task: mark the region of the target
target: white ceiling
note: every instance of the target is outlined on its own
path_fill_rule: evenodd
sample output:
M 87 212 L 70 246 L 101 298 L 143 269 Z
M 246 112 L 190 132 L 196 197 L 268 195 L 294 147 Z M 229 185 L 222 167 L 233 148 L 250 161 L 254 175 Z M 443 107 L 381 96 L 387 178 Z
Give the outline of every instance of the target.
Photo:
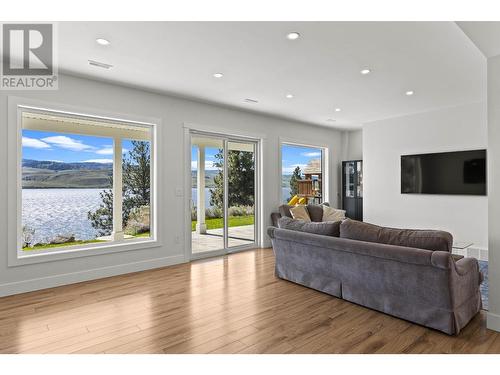
M 454 22 L 61 22 L 59 26 L 59 67 L 62 72 L 220 104 L 273 115 L 309 123 L 340 128 L 356 128 L 365 122 L 477 101 L 485 100 L 486 64 L 484 56 Z M 114 65 L 110 70 L 88 66 L 89 59 Z M 285 37 L 289 31 L 297 31 L 302 35 L 298 40 L 290 41 Z M 102 47 L 94 41 L 99 37 L 110 39 L 111 45 Z M 373 70 L 370 75 L 361 75 L 360 70 L 367 67 Z M 225 76 L 219 80 L 212 76 L 221 71 Z M 244 103 L 245 98 L 257 99 L 258 103 Z M 416 92 L 410 98 L 404 94 L 408 89 Z M 294 99 L 286 99 L 286 93 L 293 93 Z M 335 112 L 334 108 L 341 108 L 341 112 Z
M 458 25 L 482 52 L 487 58 L 500 55 L 500 22 L 484 21 L 469 21 L 465 22 L 457 22 Z

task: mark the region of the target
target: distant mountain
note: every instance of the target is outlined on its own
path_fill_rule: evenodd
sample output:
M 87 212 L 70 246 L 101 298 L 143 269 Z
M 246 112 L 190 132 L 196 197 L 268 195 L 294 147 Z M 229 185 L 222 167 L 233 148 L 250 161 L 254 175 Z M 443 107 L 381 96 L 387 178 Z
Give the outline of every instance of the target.
M 42 161 L 27 159 L 23 159 L 22 164 L 22 184 L 23 188 L 100 188 L 104 189 L 111 188 L 112 167 L 112 163 L 86 163 L 82 162 L 70 163 L 51 161 Z
M 53 170 L 53 171 L 70 170 L 108 170 L 113 168 L 113 164 L 111 163 L 82 162 L 72 162 L 70 163 L 54 161 L 44 161 L 28 159 L 23 159 L 22 164 L 23 168 L 26 167 L 31 168 Z
M 292 175 L 290 174 L 283 174 L 282 177 L 282 187 L 285 188 L 285 187 L 288 188 L 290 187 L 290 182 Z
M 218 170 L 206 170 L 205 173 L 205 187 L 207 188 L 211 188 L 215 186 L 214 183 L 214 177 L 218 174 Z M 192 179 L 192 188 L 196 188 L 197 186 L 197 170 L 191 171 Z

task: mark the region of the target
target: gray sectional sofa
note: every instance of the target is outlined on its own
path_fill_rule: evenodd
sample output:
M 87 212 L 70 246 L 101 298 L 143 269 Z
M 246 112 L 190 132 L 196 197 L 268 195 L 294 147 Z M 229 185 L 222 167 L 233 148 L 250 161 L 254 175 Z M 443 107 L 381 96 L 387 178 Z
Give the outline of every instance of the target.
M 449 233 L 441 231 L 403 230 L 381 227 L 348 219 L 339 224 L 339 235 L 323 235 L 305 232 L 300 230 L 311 230 L 305 227 L 288 229 L 291 224 L 289 219 L 281 219 L 287 209 L 282 207 L 283 215 L 275 214 L 273 218 L 279 227 L 268 227 L 276 260 L 275 271 L 278 277 L 306 286 L 355 303 L 453 335 L 458 333 L 479 311 L 482 305 L 479 287 L 482 279 L 477 260 L 473 258 L 461 258 L 451 255 L 452 238 Z

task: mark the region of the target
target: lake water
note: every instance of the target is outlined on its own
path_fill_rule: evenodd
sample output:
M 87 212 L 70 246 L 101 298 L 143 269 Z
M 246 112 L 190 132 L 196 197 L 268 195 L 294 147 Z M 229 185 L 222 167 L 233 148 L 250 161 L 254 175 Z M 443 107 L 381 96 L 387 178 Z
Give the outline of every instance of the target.
M 96 210 L 99 206 L 101 202 L 100 195 L 101 189 L 23 189 L 22 193 L 23 199 L 22 211 L 23 219 L 23 225 L 27 225 L 35 230 L 35 242 L 44 242 L 53 238 L 58 235 L 73 235 L 78 239 L 86 240 L 96 238 L 97 232 L 91 225 L 87 217 L 87 212 Z
M 45 242 L 53 238 L 58 235 L 73 235 L 78 239 L 84 240 L 93 239 L 98 235 L 97 231 L 92 227 L 87 217 L 88 211 L 93 211 L 97 209 L 101 202 L 100 193 L 103 189 L 23 189 L 23 205 L 22 210 L 23 220 L 23 224 L 35 229 L 35 242 Z M 210 207 L 210 193 L 209 188 L 206 188 L 205 201 L 206 207 Z M 192 198 L 195 205 L 197 200 L 197 188 L 192 188 Z M 282 190 L 284 199 L 289 198 L 290 188 L 283 188 Z
M 288 187 L 283 187 L 282 190 L 282 198 L 284 202 L 288 202 L 290 195 L 291 189 Z M 205 205 L 207 208 L 210 207 L 210 199 L 211 195 L 210 192 L 210 188 L 206 188 L 205 191 Z M 197 188 L 192 188 L 192 198 L 194 205 L 195 207 L 197 203 Z

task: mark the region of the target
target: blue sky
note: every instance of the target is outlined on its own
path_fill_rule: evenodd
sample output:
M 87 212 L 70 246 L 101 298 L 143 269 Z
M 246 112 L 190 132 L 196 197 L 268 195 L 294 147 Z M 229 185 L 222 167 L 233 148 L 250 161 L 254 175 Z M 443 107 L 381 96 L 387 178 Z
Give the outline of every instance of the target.
M 23 130 L 22 135 L 22 156 L 24 159 L 45 160 L 64 162 L 90 162 L 111 163 L 113 158 L 113 142 L 111 138 L 100 137 L 37 131 L 29 130 Z M 125 139 L 122 143 L 124 153 L 132 148 L 131 142 Z
M 291 174 L 296 166 L 300 166 L 302 171 L 311 159 L 319 159 L 321 156 L 321 149 L 317 148 L 287 145 L 283 145 L 282 152 L 282 174 Z M 213 162 L 215 159 L 214 155 L 218 152 L 218 148 L 206 148 L 206 170 L 216 170 L 217 168 L 213 167 Z M 196 171 L 197 163 L 197 147 L 193 145 L 191 155 L 191 169 Z
M 207 147 L 205 150 L 205 170 L 217 170 L 217 168 L 213 166 L 213 162 L 217 159 L 215 159 L 215 154 L 217 154 L 219 150 L 218 148 L 211 148 Z M 197 170 L 197 152 L 198 148 L 196 146 L 192 146 L 191 159 L 191 170 Z
M 312 159 L 321 159 L 321 149 L 317 148 L 287 145 L 282 145 L 282 174 L 292 174 L 296 166 L 299 166 L 303 172 L 304 168 L 308 163 Z

